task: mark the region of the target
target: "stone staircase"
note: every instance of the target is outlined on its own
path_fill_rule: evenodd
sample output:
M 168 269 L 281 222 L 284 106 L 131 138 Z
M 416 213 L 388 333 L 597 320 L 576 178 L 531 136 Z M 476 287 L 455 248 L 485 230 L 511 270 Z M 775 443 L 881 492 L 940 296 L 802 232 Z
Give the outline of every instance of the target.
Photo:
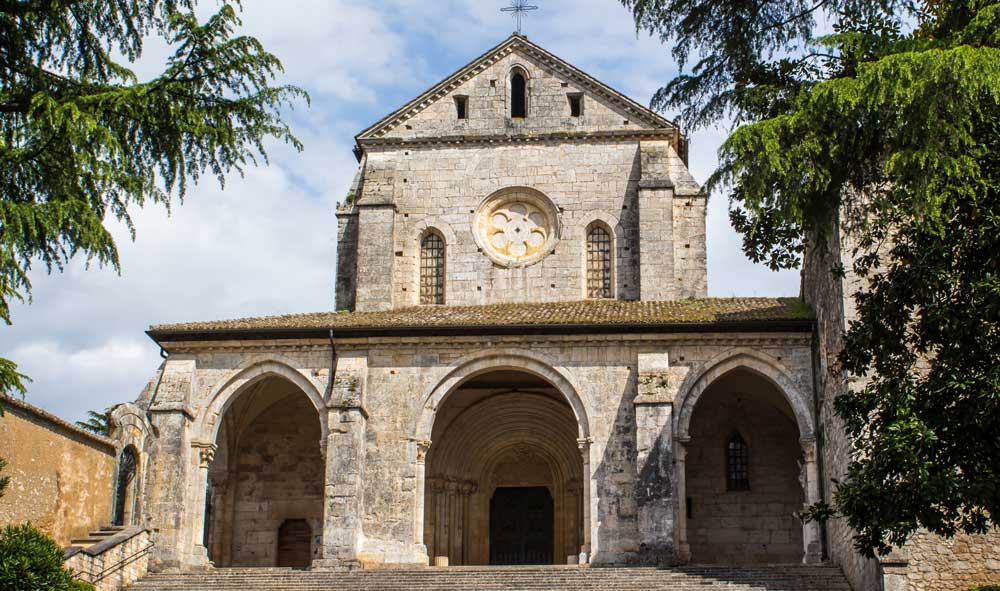
M 850 587 L 839 569 L 831 566 L 791 565 L 747 568 L 729 567 L 687 567 L 672 569 L 632 568 L 524 567 L 454 567 L 442 569 L 370 570 L 339 573 L 268 568 L 262 569 L 222 569 L 201 573 L 151 575 L 131 586 L 131 591 L 706 591 L 712 589 L 731 591 L 850 591 Z
M 83 549 L 88 548 L 108 539 L 123 531 L 125 528 L 122 526 L 103 526 L 98 530 L 90 531 L 85 537 L 71 539 L 69 548 L 78 548 Z

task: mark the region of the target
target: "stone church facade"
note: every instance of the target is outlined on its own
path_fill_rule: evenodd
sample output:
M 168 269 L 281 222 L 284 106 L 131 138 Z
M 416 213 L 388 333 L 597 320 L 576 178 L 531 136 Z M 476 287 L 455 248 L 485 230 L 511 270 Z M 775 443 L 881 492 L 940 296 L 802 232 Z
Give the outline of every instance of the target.
M 881 569 L 852 556 L 843 539 L 795 516 L 804 506 L 826 498 L 843 450 L 823 447 L 828 385 L 819 377 L 824 331 L 843 321 L 843 297 L 819 279 L 807 284 L 806 299 L 707 299 L 705 195 L 687 170 L 687 138 L 673 124 L 516 34 L 356 137 L 359 172 L 346 203 L 338 209 L 337 312 L 154 326 L 148 333 L 162 348 L 165 361 L 137 401 L 115 409 L 118 439 L 139 458 L 134 520 L 153 531 L 157 568 L 308 566 L 316 568 L 509 564 L 634 565 L 808 563 L 836 559 L 856 583 L 865 569 Z

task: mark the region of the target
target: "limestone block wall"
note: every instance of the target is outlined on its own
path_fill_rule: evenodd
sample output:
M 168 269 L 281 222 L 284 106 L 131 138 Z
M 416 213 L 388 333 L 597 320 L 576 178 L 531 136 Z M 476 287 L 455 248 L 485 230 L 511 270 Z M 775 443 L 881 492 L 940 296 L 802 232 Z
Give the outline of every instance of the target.
M 498 369 L 525 371 L 548 382 L 566 398 L 577 424 L 578 450 L 584 476 L 581 483 L 582 553 L 596 564 L 638 564 L 651 559 L 673 560 L 682 557 L 675 545 L 678 531 L 650 531 L 649 516 L 676 513 L 678 478 L 663 473 L 662 466 L 673 467 L 672 443 L 676 416 L 685 414 L 694 378 L 746 361 L 807 393 L 812 377 L 808 334 L 745 334 L 474 337 L 338 339 L 335 384 L 328 384 L 333 353 L 326 341 L 259 341 L 175 344 L 156 388 L 138 404 L 150 406 L 159 437 L 150 448 L 150 478 L 144 498 L 147 523 L 156 538 L 153 561 L 155 568 L 203 566 L 208 561 L 208 549 L 203 547 L 205 494 L 215 468 L 226 460 L 226 417 L 243 411 L 239 401 L 261 395 L 268 380 L 277 379 L 299 393 L 303 416 L 320 417 L 320 431 L 305 433 L 306 419 L 282 427 L 279 439 L 249 430 L 245 445 L 258 446 L 268 441 L 267 450 L 246 455 L 247 481 L 238 496 L 248 503 L 225 524 L 213 524 L 214 533 L 228 526 L 247 543 L 273 544 L 273 523 L 261 528 L 260 508 L 276 507 L 292 495 L 287 486 L 307 486 L 315 492 L 316 478 L 306 479 L 282 470 L 268 472 L 265 466 L 298 465 L 305 450 L 324 449 L 325 476 L 322 497 L 322 547 L 319 565 L 425 564 L 425 492 L 431 474 L 425 472 L 435 413 L 455 387 L 469 378 Z M 636 415 L 640 353 L 653 353 L 671 362 L 663 371 L 663 395 L 651 402 L 644 388 L 644 418 L 640 435 Z M 265 415 L 274 425 L 285 420 L 276 410 Z
M 338 266 L 345 269 L 357 268 L 356 308 L 363 311 L 419 304 L 419 241 L 431 230 L 438 232 L 446 242 L 446 305 L 475 305 L 504 302 L 574 301 L 586 298 L 585 230 L 596 221 L 612 232 L 615 299 L 670 299 L 705 296 L 708 287 L 705 254 L 705 197 L 680 193 L 670 183 L 641 203 L 639 185 L 643 175 L 637 140 L 609 140 L 545 142 L 527 144 L 383 147 L 371 150 L 366 159 L 364 191 L 357 211 L 357 236 L 353 233 L 354 213 L 342 213 Z M 508 268 L 497 265 L 482 252 L 473 235 L 477 208 L 487 197 L 509 187 L 529 187 L 544 194 L 558 208 L 558 241 L 553 252 L 534 265 Z M 348 273 L 342 285 L 338 283 L 338 308 L 350 309 L 352 276 Z M 644 253 L 651 270 L 640 275 L 640 258 Z M 677 160 L 676 152 L 666 149 Z
M 691 426 L 687 460 L 687 524 L 693 562 L 730 564 L 801 563 L 803 551 L 802 522 L 794 516 L 802 510 L 805 498 L 800 473 L 802 458 L 797 427 L 785 402 L 751 374 L 742 373 L 723 378 L 700 402 Z M 737 432 L 749 446 L 749 489 L 728 491 L 726 457 L 728 440 Z
M 111 440 L 91 434 L 18 399 L 3 398 L 4 417 L 0 417 L 0 455 L 9 463 L 3 474 L 12 479 L 0 502 L 0 526 L 30 522 L 63 546 L 68 546 L 72 538 L 82 537 L 110 521 L 112 512 L 113 488 L 116 466 L 115 445 Z
M 588 132 L 643 128 L 650 128 L 634 115 L 598 96 L 587 94 L 584 98 L 582 115 L 577 118 L 571 116 L 569 96 L 582 94 L 587 90 L 563 74 L 556 72 L 533 57 L 522 52 L 510 51 L 462 85 L 388 133 L 386 137 L 407 138 L 434 136 L 485 135 L 575 131 Z M 527 79 L 527 118 L 512 120 L 510 116 L 510 76 L 515 69 L 525 74 Z M 458 120 L 455 96 L 468 97 L 468 120 Z
M 928 591 L 965 590 L 972 586 L 1000 585 L 1000 531 L 985 535 L 958 535 L 953 539 L 947 540 L 925 532 L 921 532 L 912 537 L 906 548 L 907 565 L 905 572 L 910 591 Z

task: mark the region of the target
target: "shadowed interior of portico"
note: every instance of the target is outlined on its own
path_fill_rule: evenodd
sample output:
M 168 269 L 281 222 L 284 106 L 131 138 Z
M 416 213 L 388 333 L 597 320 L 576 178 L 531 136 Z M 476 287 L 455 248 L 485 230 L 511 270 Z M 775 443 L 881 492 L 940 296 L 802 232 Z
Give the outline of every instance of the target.
M 569 556 L 577 556 L 582 545 L 582 459 L 577 445 L 578 427 L 573 411 L 559 391 L 545 380 L 523 371 L 499 370 L 482 374 L 462 384 L 449 395 L 437 413 L 426 464 L 425 517 L 424 539 L 430 557 L 448 557 L 450 565 L 565 564 Z
M 309 567 L 313 557 L 315 538 L 322 533 L 324 464 L 320 451 L 321 430 L 316 409 L 304 392 L 294 384 L 280 377 L 265 377 L 246 386 L 220 418 L 221 422 L 216 442 L 218 449 L 210 467 L 205 520 L 205 543 L 210 558 L 217 567 Z

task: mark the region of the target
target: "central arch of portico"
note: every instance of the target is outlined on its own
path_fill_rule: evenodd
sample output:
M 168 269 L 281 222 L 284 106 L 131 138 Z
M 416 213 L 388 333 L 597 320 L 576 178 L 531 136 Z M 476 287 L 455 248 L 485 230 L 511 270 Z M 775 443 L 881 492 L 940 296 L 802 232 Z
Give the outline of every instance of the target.
M 562 564 L 590 552 L 590 495 L 589 429 L 582 401 L 567 375 L 533 356 L 493 354 L 468 360 L 447 376 L 427 397 L 418 427 L 418 475 L 417 534 L 432 560 L 446 556 L 451 565 L 516 564 Z

